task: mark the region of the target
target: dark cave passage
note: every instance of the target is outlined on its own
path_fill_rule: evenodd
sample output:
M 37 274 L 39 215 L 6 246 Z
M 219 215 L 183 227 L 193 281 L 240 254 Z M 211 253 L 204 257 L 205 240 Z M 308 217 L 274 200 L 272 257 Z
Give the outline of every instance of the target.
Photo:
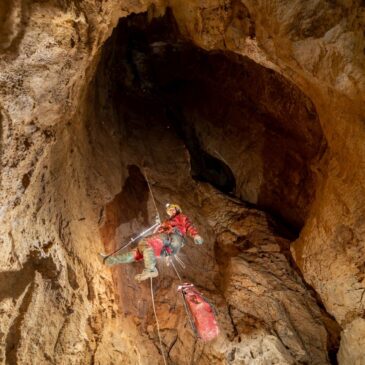
M 164 17 L 148 21 L 147 14 L 133 15 L 121 20 L 104 47 L 95 78 L 95 114 L 106 136 L 112 135 L 119 145 L 118 149 L 109 155 L 118 171 L 122 171 L 122 189 L 103 210 L 104 218 L 101 233 L 107 250 L 114 249 L 152 222 L 156 214 L 149 195 L 146 179 L 149 175 L 150 185 L 157 195 L 157 205 L 160 215 L 164 216 L 164 205 L 172 199 L 186 207 L 198 197 L 190 196 L 192 188 L 187 178 L 209 184 L 227 196 L 242 202 L 249 208 L 259 209 L 275 217 L 275 221 L 267 219 L 272 231 L 291 240 L 299 234 L 315 196 L 316 176 L 314 171 L 326 147 L 316 111 L 311 101 L 295 86 L 278 74 L 255 63 L 249 59 L 228 53 L 203 51 L 181 37 L 170 11 Z M 132 276 L 141 268 L 120 266 L 118 275 Z M 103 152 L 107 150 L 99 131 L 93 138 Z M 124 297 L 135 295 L 121 287 Z M 201 259 L 198 255 L 191 260 L 196 264 Z M 284 250 L 286 256 L 290 257 L 287 243 Z M 144 308 L 137 312 L 143 317 Z
M 286 285 L 300 285 L 301 290 L 307 290 L 291 260 L 290 243 L 298 234 L 304 223 L 315 195 L 316 180 L 315 169 L 326 147 L 315 109 L 311 101 L 295 86 L 278 74 L 255 63 L 249 59 L 228 53 L 203 51 L 181 37 L 171 14 L 168 10 L 165 16 L 148 22 L 147 14 L 134 15 L 122 20 L 104 46 L 93 85 L 93 109 L 90 115 L 97 125 L 90 124 L 89 131 L 96 150 L 100 150 L 101 165 L 114 166 L 110 173 L 112 181 L 121 179 L 121 188 L 104 208 L 101 216 L 100 231 L 106 250 L 110 252 L 153 223 L 156 212 L 165 219 L 164 207 L 167 202 L 177 202 L 197 226 L 207 242 L 202 248 L 195 247 L 190 240 L 182 252 L 182 258 L 188 269 L 183 274 L 185 280 L 228 300 L 231 272 L 227 268 L 236 260 L 249 263 L 254 273 L 264 272 L 274 276 L 287 275 L 276 284 L 286 292 Z M 148 325 L 153 319 L 149 304 L 150 296 L 148 286 L 137 285 L 133 278 L 144 268 L 141 262 L 130 265 L 119 265 L 112 270 L 121 309 L 126 316 L 132 316 L 140 332 L 144 334 L 148 332 Z M 164 313 L 182 318 L 173 288 L 177 275 L 159 259 L 157 266 L 160 273 L 154 287 L 161 297 L 167 296 L 171 303 L 159 302 L 165 308 Z M 243 317 L 239 309 L 237 317 L 230 322 L 241 321 L 250 329 L 250 319 Z M 329 345 L 329 351 L 336 351 L 336 340 Z M 275 290 L 269 279 L 268 291 Z M 255 319 L 260 323 L 266 312 Z M 228 330 L 232 339 L 236 335 Z M 306 304 L 301 304 L 305 313 Z M 156 201 L 152 201 L 151 191 Z
M 297 87 L 272 70 L 266 69 L 245 58 L 236 55 L 202 51 L 180 36 L 172 14 L 169 12 L 162 18 L 148 22 L 145 14 L 131 16 L 121 21 L 105 46 L 103 60 L 117 108 L 124 108 L 122 104 L 134 105 L 141 111 L 147 111 L 153 105 L 155 112 L 160 114 L 153 124 L 160 123 L 161 130 L 171 128 L 189 151 L 193 178 L 210 183 L 219 190 L 265 210 L 278 217 L 296 232 L 302 227 L 314 197 L 316 180 L 315 169 L 325 150 L 326 145 L 313 104 Z M 173 161 L 173 153 L 165 157 Z
M 191 174 L 194 179 L 209 183 L 216 188 L 226 194 L 235 194 L 236 182 L 232 171 L 227 164 L 206 152 L 202 147 L 193 125 L 189 124 L 185 119 L 183 112 L 179 107 L 168 105 L 165 109 L 168 122 L 172 125 L 177 134 L 185 144 L 191 156 Z

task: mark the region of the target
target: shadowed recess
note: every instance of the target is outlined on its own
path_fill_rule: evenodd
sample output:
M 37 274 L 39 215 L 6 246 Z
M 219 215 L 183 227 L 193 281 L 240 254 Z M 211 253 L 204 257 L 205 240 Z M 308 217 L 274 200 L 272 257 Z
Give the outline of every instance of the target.
M 191 157 L 191 173 L 194 178 L 211 184 L 223 192 L 233 194 L 242 200 L 255 205 L 277 216 L 298 232 L 303 225 L 315 196 L 316 175 L 313 171 L 327 148 L 314 105 L 297 87 L 280 75 L 255 63 L 247 58 L 228 53 L 208 52 L 198 48 L 180 36 L 173 15 L 168 11 L 164 17 L 147 22 L 146 14 L 136 15 L 121 21 L 104 48 L 104 60 L 108 65 L 108 72 L 113 83 L 113 92 L 116 98 L 127 100 L 130 105 L 137 104 L 147 109 L 152 106 L 162 114 L 160 121 L 162 130 L 170 126 L 187 147 Z

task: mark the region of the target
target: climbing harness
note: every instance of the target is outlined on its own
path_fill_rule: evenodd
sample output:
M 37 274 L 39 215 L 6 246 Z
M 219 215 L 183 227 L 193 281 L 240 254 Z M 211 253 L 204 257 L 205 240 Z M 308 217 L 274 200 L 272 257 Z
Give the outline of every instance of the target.
M 172 252 L 171 247 L 171 237 L 167 234 L 165 234 L 169 237 L 167 239 L 163 239 L 163 245 L 160 256 L 164 257 L 168 257 L 171 256 Z
M 160 331 L 160 328 L 158 319 L 155 306 L 154 294 L 153 287 L 153 280 L 154 279 L 150 278 L 150 282 L 151 296 L 153 309 L 155 318 L 156 324 L 159 340 L 160 348 L 161 352 L 164 362 L 165 365 L 167 365 L 167 362 L 165 357 L 165 353 L 163 347 Z

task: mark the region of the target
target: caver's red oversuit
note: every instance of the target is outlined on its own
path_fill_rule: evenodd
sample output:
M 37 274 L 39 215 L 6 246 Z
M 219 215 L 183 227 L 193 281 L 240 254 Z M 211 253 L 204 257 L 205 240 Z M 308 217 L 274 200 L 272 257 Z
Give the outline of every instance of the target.
M 177 254 L 182 246 L 184 245 L 187 235 L 193 237 L 196 244 L 202 244 L 203 242 L 202 238 L 198 235 L 197 229 L 193 226 L 188 217 L 182 213 L 177 213 L 177 214 L 163 222 L 159 227 L 156 233 L 145 237 L 139 241 L 137 248 L 126 253 L 108 257 L 104 262 L 109 266 L 124 263 L 131 263 L 144 259 L 145 269 L 149 272 L 157 272 L 156 267 L 156 257 L 167 256 L 173 254 Z

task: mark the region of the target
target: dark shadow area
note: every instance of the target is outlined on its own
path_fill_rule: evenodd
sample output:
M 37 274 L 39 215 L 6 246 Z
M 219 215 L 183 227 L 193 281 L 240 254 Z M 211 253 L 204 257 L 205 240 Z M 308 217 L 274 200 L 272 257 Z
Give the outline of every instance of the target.
M 36 287 L 35 280 L 35 275 L 37 271 L 42 275 L 43 279 L 48 281 L 50 286 L 54 289 L 60 288 L 58 280 L 59 271 L 51 256 L 45 257 L 41 256 L 39 251 L 31 251 L 26 262 L 20 270 L 16 271 L 0 272 L 0 302 L 7 298 L 11 298 L 15 301 L 20 300 L 16 313 L 13 314 L 14 318 L 9 328 L 5 341 L 6 345 L 5 352 L 7 365 L 12 365 L 17 363 L 17 353 L 22 337 L 21 329 L 24 318 L 32 301 L 32 297 Z
M 105 45 L 96 75 L 100 77 L 100 95 L 107 95 L 104 107 L 112 106 L 116 123 L 111 128 L 120 129 L 120 144 L 126 143 L 126 156 L 134 161 L 146 160 L 156 176 L 156 189 L 161 200 L 173 195 L 175 186 L 182 187 L 181 181 L 185 181 L 178 168 L 190 169 L 191 178 L 208 183 L 248 208 L 255 208 L 270 213 L 265 221 L 278 235 L 294 241 L 304 224 L 315 195 L 316 179 L 314 171 L 326 148 L 326 144 L 313 103 L 294 85 L 280 75 L 255 63 L 250 59 L 226 52 L 208 52 L 198 48 L 180 35 L 172 14 L 168 11 L 164 17 L 149 21 L 147 14 L 133 15 L 121 21 Z M 149 194 L 148 185 L 142 173 L 136 165 L 130 165 L 128 177 L 121 191 L 105 208 L 101 232 L 107 252 L 111 252 L 122 243 L 119 231 L 123 230 L 124 239 L 148 226 L 147 203 Z M 141 268 L 141 264 L 121 265 L 113 270 L 122 310 L 138 319 L 137 324 L 143 332 L 148 314 L 148 287 L 134 283 L 133 277 Z M 157 290 L 170 287 L 172 278 L 161 274 L 154 284 Z M 199 266 L 204 254 L 194 248 L 192 263 Z M 204 258 L 206 266 L 217 261 L 221 266 L 225 265 L 218 253 L 217 257 Z M 287 241 L 282 251 L 295 270 Z M 236 243 L 245 252 L 253 248 L 248 240 Z M 183 201 L 190 190 L 175 194 Z M 336 352 L 336 340 L 327 347 Z M 139 156 L 144 152 L 151 156 Z M 159 185 L 159 177 L 165 182 Z
M 20 270 L 16 271 L 5 271 L 0 273 L 0 302 L 7 298 L 18 299 L 24 292 L 26 288 L 34 279 L 36 271 L 40 273 L 46 280 L 50 280 L 51 285 L 55 288 L 59 286 L 57 279 L 59 272 L 56 265 L 51 257 L 42 257 L 39 251 L 31 251 L 26 262 Z
M 161 130 L 170 126 L 184 143 L 190 153 L 192 178 L 209 183 L 226 194 L 232 194 L 236 197 L 276 216 L 297 236 L 304 223 L 315 195 L 316 176 L 314 171 L 326 148 L 326 144 L 313 103 L 294 85 L 280 75 L 259 65 L 247 58 L 226 52 L 208 52 L 196 47 L 180 35 L 172 14 L 168 11 L 164 17 L 148 22 L 145 14 L 135 15 L 121 21 L 106 45 L 104 57 L 108 66 L 108 73 L 114 84 L 114 99 L 127 101 L 132 104 L 146 105 L 147 110 L 150 105 L 164 113 L 165 118 L 161 118 Z
M 35 270 L 32 261 L 27 261 L 23 267 L 18 271 L 0 272 L 0 302 L 7 298 L 17 299 L 23 293 L 25 289 L 34 279 Z
M 208 182 L 217 189 L 227 194 L 235 194 L 236 185 L 235 178 L 230 168 L 222 161 L 204 151 L 197 136 L 193 125 L 188 123 L 184 117 L 182 110 L 168 106 L 166 109 L 166 115 L 167 119 L 172 125 L 179 136 L 184 142 L 191 156 L 191 174 L 194 179 L 204 182 Z

